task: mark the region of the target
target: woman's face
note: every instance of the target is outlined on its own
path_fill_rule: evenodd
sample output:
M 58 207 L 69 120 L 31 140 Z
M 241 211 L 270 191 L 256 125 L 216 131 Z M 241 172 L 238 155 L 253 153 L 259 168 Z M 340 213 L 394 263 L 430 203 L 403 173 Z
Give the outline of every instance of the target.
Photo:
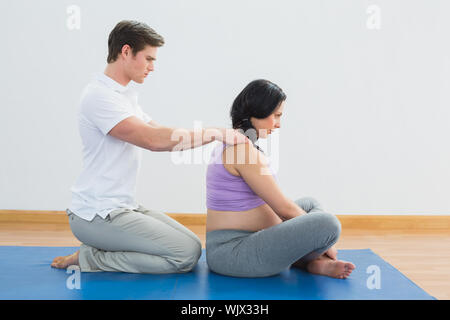
M 259 138 L 263 138 L 261 139 L 267 138 L 268 135 L 272 133 L 272 131 L 280 127 L 280 122 L 284 107 L 284 101 L 280 103 L 280 104 L 271 115 L 263 119 L 258 119 L 251 116 L 250 120 L 253 126 L 256 130 Z

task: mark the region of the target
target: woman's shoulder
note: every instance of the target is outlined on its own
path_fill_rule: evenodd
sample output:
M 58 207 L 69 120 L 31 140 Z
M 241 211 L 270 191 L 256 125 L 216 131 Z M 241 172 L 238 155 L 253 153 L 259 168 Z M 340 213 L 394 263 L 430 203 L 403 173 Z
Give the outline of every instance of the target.
M 225 163 L 235 165 L 241 165 L 262 164 L 266 164 L 267 160 L 262 152 L 257 149 L 252 143 L 242 143 L 244 144 L 230 145 L 225 145 L 222 154 L 222 158 Z
M 232 150 L 235 152 L 251 152 L 254 150 L 258 151 L 256 147 L 252 144 L 254 143 L 248 142 L 250 143 L 243 143 L 232 145 L 227 145 L 224 143 L 223 142 L 224 150 L 230 149 L 228 150 Z
M 251 143 L 240 143 L 242 144 L 230 145 L 224 145 L 223 149 L 223 153 L 232 153 L 238 155 L 242 155 L 247 154 L 254 153 L 258 151 L 255 146 Z

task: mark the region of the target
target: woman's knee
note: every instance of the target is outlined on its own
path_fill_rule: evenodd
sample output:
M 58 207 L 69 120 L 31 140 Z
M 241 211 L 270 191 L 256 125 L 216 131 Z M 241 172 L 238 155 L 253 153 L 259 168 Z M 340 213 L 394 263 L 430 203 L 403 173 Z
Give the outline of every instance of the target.
M 315 209 L 321 209 L 320 204 L 315 198 L 311 197 L 304 197 L 294 201 L 295 203 L 305 211 L 308 213 L 309 212 Z
M 329 238 L 329 242 L 337 242 L 338 239 L 341 233 L 342 227 L 340 221 L 334 214 L 322 212 L 320 213 L 316 213 L 315 216 L 318 220 L 318 223 L 320 223 L 320 230 L 323 230 L 324 234 L 324 235 L 328 240 Z

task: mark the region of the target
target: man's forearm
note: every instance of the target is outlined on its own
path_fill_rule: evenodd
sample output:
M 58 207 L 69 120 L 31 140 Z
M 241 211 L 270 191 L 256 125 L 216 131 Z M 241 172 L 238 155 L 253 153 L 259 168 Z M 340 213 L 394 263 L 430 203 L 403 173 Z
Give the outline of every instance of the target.
M 210 128 L 189 130 L 187 129 L 179 128 L 159 127 L 158 133 L 158 137 L 155 137 L 155 140 L 159 141 L 158 145 L 153 148 L 152 151 L 179 151 L 186 150 L 198 147 L 209 143 L 217 139 L 222 136 L 222 131 L 217 128 Z
M 180 129 L 174 130 L 173 135 L 173 140 L 177 141 L 173 147 L 169 151 L 178 151 L 191 149 L 199 147 L 212 142 L 218 139 L 222 134 L 220 129 L 216 128 L 207 128 L 203 129 L 193 129 L 195 130 Z

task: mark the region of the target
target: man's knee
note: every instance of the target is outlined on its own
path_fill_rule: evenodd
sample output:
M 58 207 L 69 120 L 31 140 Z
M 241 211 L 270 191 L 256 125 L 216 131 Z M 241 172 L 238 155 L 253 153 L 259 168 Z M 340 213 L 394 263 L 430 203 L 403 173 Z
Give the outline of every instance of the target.
M 177 267 L 180 273 L 181 272 L 188 272 L 192 270 L 196 265 L 200 257 L 202 252 L 201 243 L 191 239 L 185 244 L 182 255 L 179 257 Z

